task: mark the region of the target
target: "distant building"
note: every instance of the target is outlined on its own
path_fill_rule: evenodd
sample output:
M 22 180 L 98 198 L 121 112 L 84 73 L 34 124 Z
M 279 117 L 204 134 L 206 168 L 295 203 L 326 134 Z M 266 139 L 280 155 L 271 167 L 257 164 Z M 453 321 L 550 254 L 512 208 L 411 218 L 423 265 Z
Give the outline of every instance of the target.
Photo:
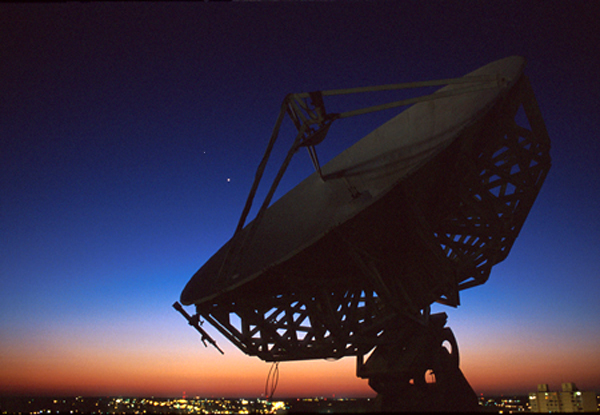
M 536 392 L 529 393 L 529 401 L 532 412 L 567 412 L 571 413 L 584 412 L 597 412 L 597 398 L 595 392 L 583 392 L 578 390 L 574 383 L 562 383 L 562 392 L 551 392 L 546 384 L 539 384 Z

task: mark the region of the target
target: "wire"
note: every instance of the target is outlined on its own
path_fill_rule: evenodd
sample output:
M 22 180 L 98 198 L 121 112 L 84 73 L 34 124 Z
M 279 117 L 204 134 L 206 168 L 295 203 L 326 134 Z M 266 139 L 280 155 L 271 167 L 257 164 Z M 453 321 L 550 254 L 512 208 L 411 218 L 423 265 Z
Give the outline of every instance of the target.
M 274 362 L 269 371 L 266 382 L 265 387 L 265 397 L 267 400 L 272 398 L 277 387 L 278 382 L 279 378 L 279 362 Z

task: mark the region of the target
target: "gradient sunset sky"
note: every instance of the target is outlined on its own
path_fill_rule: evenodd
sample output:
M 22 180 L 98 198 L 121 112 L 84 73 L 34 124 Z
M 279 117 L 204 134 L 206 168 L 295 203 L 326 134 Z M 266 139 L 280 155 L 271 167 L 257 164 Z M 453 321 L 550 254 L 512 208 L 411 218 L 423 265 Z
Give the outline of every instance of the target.
M 546 382 L 556 390 L 562 382 L 575 382 L 581 390 L 600 390 L 600 30 L 600 2 L 511 1 L 401 2 L 256 3 L 76 3 L 0 5 L 0 394 L 207 396 L 261 396 L 270 365 L 240 352 L 206 323 L 205 327 L 226 353 L 203 347 L 198 335 L 171 306 L 195 271 L 232 236 L 282 100 L 287 93 L 458 77 L 492 61 L 512 55 L 522 55 L 552 141 L 553 167 L 508 259 L 494 268 L 487 284 L 462 292 L 460 308 L 434 306 L 433 312 L 445 311 L 459 344 L 462 370 L 477 393 L 525 393 Z M 335 361 L 282 362 L 277 396 L 374 396 L 366 381 L 356 378 L 354 358 Z M 337 153 L 394 113 L 334 123 L 320 156 Z M 280 194 L 313 171 L 308 156 L 299 153 L 285 178 Z M 293 136 L 282 136 L 275 158 L 288 148 Z M 363 105 L 355 97 L 339 104 Z

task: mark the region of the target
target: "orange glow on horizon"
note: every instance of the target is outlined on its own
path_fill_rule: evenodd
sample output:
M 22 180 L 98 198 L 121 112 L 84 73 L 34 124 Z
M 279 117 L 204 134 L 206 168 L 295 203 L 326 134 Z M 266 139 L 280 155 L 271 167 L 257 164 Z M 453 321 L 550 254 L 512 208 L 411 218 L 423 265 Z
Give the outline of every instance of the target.
M 479 347 L 475 349 L 462 348 L 461 353 L 461 369 L 472 386 L 479 393 L 526 393 L 536 390 L 537 384 L 544 383 L 550 384 L 555 390 L 559 390 L 562 382 L 574 382 L 582 390 L 594 390 L 597 386 L 600 369 L 600 361 L 589 359 L 597 353 L 596 347 L 590 343 L 582 343 L 577 345 L 577 349 L 559 342 L 548 342 L 540 344 L 532 338 L 531 343 L 521 344 L 515 338 L 496 345 L 492 344 L 485 348 Z
M 187 356 L 181 353 L 160 353 L 153 349 L 136 350 L 133 345 L 125 349 L 116 350 L 112 347 L 77 347 L 72 343 L 66 344 L 61 341 L 50 340 L 42 344 L 28 343 L 27 348 L 3 347 L 5 360 L 0 376 L 0 394 L 79 395 L 93 396 L 114 395 L 155 396 L 180 396 L 184 390 L 191 396 L 239 396 L 250 397 L 263 395 L 270 364 L 253 357 L 246 356 L 234 349 L 225 348 L 226 355 L 222 356 L 212 349 L 205 349 L 195 343 Z M 366 381 L 355 377 L 355 360 L 350 358 L 334 362 L 319 361 L 285 362 L 280 363 L 280 375 L 276 396 L 358 396 L 374 396 Z
M 99 340 L 83 330 L 76 335 L 66 336 L 38 336 L 26 339 L 9 339 L 1 345 L 0 395 L 38 395 L 135 396 L 180 396 L 184 390 L 188 396 L 229 397 L 263 397 L 270 364 L 244 354 L 227 343 L 222 345 L 226 355 L 222 356 L 213 348 L 204 349 L 196 336 L 188 336 L 187 326 L 182 329 L 185 334 L 174 347 L 170 339 L 156 338 L 155 334 L 140 330 L 129 337 L 139 337 L 139 342 L 123 342 L 116 333 L 115 338 Z M 460 345 L 461 369 L 476 392 L 488 394 L 505 393 L 526 393 L 535 389 L 538 383 L 547 383 L 558 389 L 561 382 L 575 382 L 582 390 L 594 390 L 600 370 L 600 362 L 589 359 L 597 354 L 595 346 L 588 342 L 576 343 L 577 347 L 556 343 L 551 347 L 541 347 L 544 343 L 533 341 L 522 346 L 516 338 L 495 344 L 473 344 L 467 341 Z M 349 397 L 376 396 L 365 379 L 356 378 L 355 358 L 345 358 L 333 362 L 321 360 L 279 363 L 280 375 L 275 397 L 343 396 Z

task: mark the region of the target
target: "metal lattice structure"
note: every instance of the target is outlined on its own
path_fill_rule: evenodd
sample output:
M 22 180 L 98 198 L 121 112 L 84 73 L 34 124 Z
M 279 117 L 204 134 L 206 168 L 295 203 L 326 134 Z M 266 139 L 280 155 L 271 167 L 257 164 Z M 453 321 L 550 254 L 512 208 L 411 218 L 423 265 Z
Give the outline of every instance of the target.
M 493 266 L 505 259 L 518 235 L 550 168 L 550 141 L 529 81 L 522 73 L 523 60 L 511 58 L 497 66 L 515 67 L 513 80 L 495 73 L 435 82 L 451 85 L 430 96 L 337 115 L 325 112 L 324 98 L 328 91 L 287 96 L 235 236 L 193 278 L 182 295 L 183 304 L 196 304 L 196 317 L 185 317 L 202 332 L 203 338 L 215 342 L 197 325 L 200 315 L 243 352 L 270 361 L 334 358 L 357 356 L 357 376 L 368 378 L 372 388 L 389 398 L 400 388 L 407 394 L 427 396 L 429 389 L 418 386 L 425 370 L 432 370 L 446 382 L 445 393 L 451 394 L 455 384 L 470 403 L 473 394 L 458 367 L 458 348 L 449 328 L 444 328 L 445 316 L 428 314 L 433 301 L 458 307 L 460 291 L 486 282 Z M 315 148 L 325 137 L 333 121 L 361 113 L 418 102 L 430 102 L 422 114 L 429 114 L 445 98 L 450 112 L 455 102 L 470 110 L 464 97 L 480 93 L 488 101 L 445 139 L 443 130 L 432 135 L 438 143 L 423 150 L 417 140 L 411 151 L 390 150 L 379 156 L 343 169 L 320 168 Z M 271 196 L 292 155 L 302 146 L 307 147 L 319 177 L 307 181 L 305 193 L 319 195 L 338 185 L 333 213 L 350 209 L 353 213 L 329 227 L 308 243 L 287 240 L 284 230 L 268 227 L 271 222 L 284 227 L 281 215 L 305 214 L 294 202 L 295 193 L 278 207 L 268 208 Z M 290 116 L 299 133 L 257 218 L 244 228 L 244 220 L 285 112 Z M 311 205 L 306 205 L 307 228 L 321 220 L 318 211 L 310 212 Z M 455 122 L 447 112 L 441 112 L 439 124 Z M 377 192 L 378 180 L 387 180 L 386 190 Z M 298 247 L 286 255 L 287 244 Z M 278 242 L 268 239 L 278 231 Z M 451 351 L 439 345 L 449 341 Z M 375 350 L 365 364 L 363 356 Z M 411 113 L 417 120 L 420 108 Z M 259 261 L 264 257 L 283 259 Z
M 486 118 L 460 136 L 448 149 L 429 162 L 428 166 L 401 183 L 374 210 L 376 214 L 366 213 L 354 221 L 360 223 L 360 230 L 348 222 L 298 257 L 283 270 L 274 270 L 260 280 L 246 284 L 243 295 L 222 295 L 210 303 L 197 305 L 197 311 L 233 343 L 246 353 L 268 361 L 337 357 L 364 354 L 377 345 L 391 320 L 421 319 L 428 306 L 435 301 L 454 306 L 459 304 L 458 291 L 484 283 L 488 277 L 492 266 L 505 259 L 523 224 L 550 167 L 549 140 L 527 79 L 522 78 L 510 98 L 499 102 Z M 516 119 L 519 109 L 525 113 L 529 125 L 520 125 Z M 314 275 L 317 268 L 318 279 L 303 279 L 298 276 Z M 381 237 L 388 234 L 402 235 L 401 240 Z

